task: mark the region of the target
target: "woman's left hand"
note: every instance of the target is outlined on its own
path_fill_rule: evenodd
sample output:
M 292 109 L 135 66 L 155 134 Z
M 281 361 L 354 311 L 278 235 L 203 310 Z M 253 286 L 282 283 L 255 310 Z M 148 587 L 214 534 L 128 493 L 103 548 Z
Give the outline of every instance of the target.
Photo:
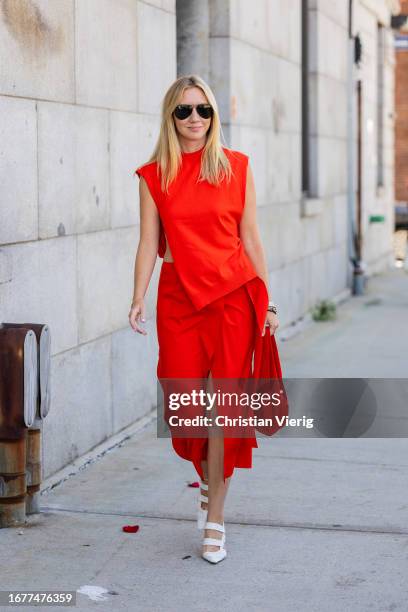
M 273 335 L 278 327 L 279 327 L 279 322 L 278 318 L 276 314 L 270 311 L 267 311 L 267 315 L 265 321 L 262 335 L 264 336 L 266 331 L 266 327 L 269 327 L 270 333 L 270 335 Z

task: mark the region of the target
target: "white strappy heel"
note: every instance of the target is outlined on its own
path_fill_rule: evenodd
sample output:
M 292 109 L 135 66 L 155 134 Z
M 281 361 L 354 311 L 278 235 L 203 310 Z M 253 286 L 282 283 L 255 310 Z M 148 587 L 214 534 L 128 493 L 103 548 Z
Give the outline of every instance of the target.
M 197 518 L 197 528 L 203 531 L 207 519 L 208 513 L 208 509 L 203 509 L 201 506 L 201 502 L 205 502 L 208 506 L 208 498 L 202 494 L 200 489 L 200 493 L 198 501 Z M 208 491 L 208 485 L 202 481 L 200 481 L 201 487 L 204 491 Z
M 226 537 L 225 536 L 225 526 L 218 523 L 212 522 L 205 522 L 205 529 L 211 529 L 222 532 L 222 538 L 220 539 L 209 537 L 205 537 L 202 542 L 203 546 L 207 545 L 211 545 L 218 546 L 220 550 L 214 551 L 206 551 L 202 553 L 202 557 L 206 560 L 212 563 L 217 563 L 222 560 L 228 555 L 224 547 Z

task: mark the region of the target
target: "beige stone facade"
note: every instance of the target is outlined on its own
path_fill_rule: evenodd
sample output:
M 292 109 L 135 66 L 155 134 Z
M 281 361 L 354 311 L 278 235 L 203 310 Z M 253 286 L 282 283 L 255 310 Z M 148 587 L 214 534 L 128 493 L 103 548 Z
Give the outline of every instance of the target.
M 156 404 L 156 367 L 155 306 L 159 261 L 147 297 L 147 338 L 131 332 L 127 318 L 133 286 L 133 262 L 139 234 L 138 185 L 132 171 L 149 157 L 158 134 L 161 97 L 179 73 L 192 70 L 208 79 L 219 100 L 227 145 L 249 154 L 256 181 L 259 221 L 267 255 L 272 296 L 279 305 L 281 328 L 304 316 L 319 298 L 334 298 L 348 290 L 351 282 L 350 245 L 350 165 L 355 165 L 356 131 L 349 132 L 350 91 L 355 105 L 355 79 L 362 79 L 362 203 L 363 253 L 369 274 L 388 265 L 392 254 L 394 179 L 394 54 L 390 15 L 398 11 L 399 2 L 354 0 L 353 34 L 360 33 L 363 49 L 362 67 L 354 69 L 350 86 L 349 59 L 350 55 L 348 2 L 341 0 L 308 0 L 302 20 L 301 0 L 190 0 L 188 6 L 173 0 L 2 0 L 0 12 L 0 52 L 3 62 L 0 81 L 1 171 L 0 252 L 0 321 L 48 323 L 52 337 L 52 406 L 44 425 L 44 474 L 49 475 L 150 411 Z M 307 24 L 308 65 L 302 63 L 303 24 Z M 379 23 L 382 37 L 383 63 L 379 69 Z M 371 214 L 384 215 L 384 223 L 369 223 Z M 301 107 L 306 86 L 308 107 Z M 378 109 L 381 94 L 381 121 Z

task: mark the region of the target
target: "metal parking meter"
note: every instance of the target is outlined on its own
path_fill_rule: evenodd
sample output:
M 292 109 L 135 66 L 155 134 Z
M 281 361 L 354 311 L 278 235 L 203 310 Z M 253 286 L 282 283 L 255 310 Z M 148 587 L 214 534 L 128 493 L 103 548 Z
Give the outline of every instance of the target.
M 25 506 L 26 486 L 26 456 L 27 428 L 33 424 L 36 410 L 38 390 L 38 368 L 37 341 L 33 329 L 21 328 L 0 328 L 0 527 L 6 527 L 24 524 L 26 512 Z
M 26 454 L 26 481 L 27 485 L 26 498 L 26 514 L 39 513 L 39 504 L 40 486 L 42 478 L 42 452 L 41 439 L 43 420 L 48 414 L 50 407 L 50 363 L 51 343 L 49 326 L 44 324 L 26 323 L 3 323 L 2 329 L 29 329 L 34 332 L 37 344 L 37 392 L 35 405 L 34 418 L 30 424 L 27 423 Z

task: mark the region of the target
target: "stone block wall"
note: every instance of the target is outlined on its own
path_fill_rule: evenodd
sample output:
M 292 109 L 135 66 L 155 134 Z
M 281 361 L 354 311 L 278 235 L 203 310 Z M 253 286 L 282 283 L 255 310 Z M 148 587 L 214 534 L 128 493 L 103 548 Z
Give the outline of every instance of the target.
M 176 24 L 174 0 L 139 1 L 133 0 L 4 0 L 0 5 L 0 54 L 3 59 L 0 81 L 1 169 L 0 252 L 0 321 L 39 322 L 50 325 L 52 341 L 52 406 L 44 425 L 44 477 L 51 474 L 150 411 L 156 404 L 155 370 L 157 357 L 155 330 L 155 291 L 158 273 L 156 268 L 148 295 L 147 337 L 136 334 L 129 328 L 127 315 L 133 292 L 133 264 L 139 236 L 138 181 L 132 171 L 150 155 L 159 130 L 160 101 L 170 82 L 176 77 Z

